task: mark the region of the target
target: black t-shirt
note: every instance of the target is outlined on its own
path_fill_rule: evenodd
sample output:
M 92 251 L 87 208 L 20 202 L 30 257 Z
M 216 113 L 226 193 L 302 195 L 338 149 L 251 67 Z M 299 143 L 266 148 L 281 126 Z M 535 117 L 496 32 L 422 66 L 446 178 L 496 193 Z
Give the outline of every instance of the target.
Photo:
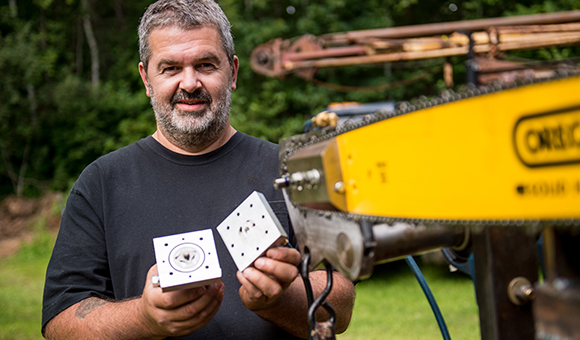
M 92 296 L 120 300 L 141 295 L 148 270 L 155 262 L 152 238 L 210 228 L 213 232 L 225 286 L 224 298 L 218 312 L 207 326 L 193 333 L 190 339 L 291 339 L 289 335 L 245 308 L 238 295 L 239 283 L 236 277 L 236 267 L 215 228 L 254 190 L 264 194 L 293 241 L 294 235 L 289 226 L 289 220 L 281 192 L 273 188 L 273 180 L 278 174 L 278 149 L 277 145 L 237 132 L 223 147 L 201 156 L 188 156 L 172 152 L 161 145 L 151 136 L 100 158 L 87 167 L 73 186 L 64 212 L 58 237 L 47 271 L 43 305 L 42 326 L 63 310 L 84 299 Z

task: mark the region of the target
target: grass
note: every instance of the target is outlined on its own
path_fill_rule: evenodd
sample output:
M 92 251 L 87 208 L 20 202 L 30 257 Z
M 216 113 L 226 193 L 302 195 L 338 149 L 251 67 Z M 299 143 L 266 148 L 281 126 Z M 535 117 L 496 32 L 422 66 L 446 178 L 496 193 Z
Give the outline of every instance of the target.
M 32 241 L 22 246 L 18 253 L 8 258 L 0 260 L 0 340 L 18 340 L 43 339 L 40 331 L 41 319 L 41 306 L 45 271 L 55 239 L 54 235 L 45 231 L 43 223 L 39 223 L 35 231 L 35 235 Z
M 358 283 L 356 287 L 357 295 L 351 326 L 344 334 L 337 336 L 337 340 L 367 339 L 422 340 L 443 339 L 431 309 L 418 283 L 404 261 L 399 261 L 375 267 L 373 276 L 369 279 Z M 18 253 L 6 259 L 0 260 L 0 340 L 22 340 L 43 339 L 40 333 L 42 296 L 45 271 L 54 242 L 54 236 L 44 230 L 43 225 L 39 223 L 34 238 L 30 243 L 23 245 Z M 438 303 L 449 330 L 452 339 L 468 340 L 480 338 L 478 312 L 472 281 L 460 273 L 449 273 L 443 268 L 432 266 L 420 266 Z
M 367 340 L 380 339 L 410 340 L 419 339 L 424 340 L 443 339 L 433 313 L 425 296 L 413 274 L 404 261 L 395 262 L 375 267 L 373 275 L 369 280 L 359 282 L 356 287 L 357 295 L 353 317 L 349 329 L 343 334 L 336 337 L 340 340 L 363 339 Z M 446 323 L 451 338 L 465 340 L 480 339 L 478 310 L 473 283 L 467 276 L 459 273 L 450 273 L 443 268 L 432 266 L 420 267 L 438 304 Z

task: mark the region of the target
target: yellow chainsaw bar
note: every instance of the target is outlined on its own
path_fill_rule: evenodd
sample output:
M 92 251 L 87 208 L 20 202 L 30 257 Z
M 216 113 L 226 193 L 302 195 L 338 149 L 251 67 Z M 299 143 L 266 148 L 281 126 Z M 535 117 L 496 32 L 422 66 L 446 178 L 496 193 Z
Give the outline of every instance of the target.
M 358 215 L 388 217 L 400 219 L 448 221 L 506 221 L 510 223 L 527 220 L 561 222 L 576 224 L 580 219 L 580 77 L 575 76 L 520 86 L 449 102 L 394 116 L 344 132 L 325 140 L 323 144 L 315 143 L 290 154 L 285 165 L 289 174 L 296 172 L 306 174 L 299 184 L 290 187 L 293 202 L 318 209 L 317 204 L 325 200 L 341 211 Z M 321 159 L 314 162 L 304 154 L 313 153 Z M 308 172 L 312 167 L 318 171 L 318 175 Z

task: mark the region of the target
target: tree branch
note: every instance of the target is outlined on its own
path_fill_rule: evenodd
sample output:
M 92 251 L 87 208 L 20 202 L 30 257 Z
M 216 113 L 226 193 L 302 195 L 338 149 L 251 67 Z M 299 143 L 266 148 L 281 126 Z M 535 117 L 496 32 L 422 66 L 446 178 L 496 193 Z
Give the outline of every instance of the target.
M 81 0 L 81 7 L 83 14 L 83 25 L 85 33 L 89 47 L 91 55 L 91 81 L 94 87 L 98 84 L 100 76 L 99 73 L 99 52 L 97 42 L 93 31 L 91 22 L 90 17 L 90 12 L 89 7 L 88 0 Z

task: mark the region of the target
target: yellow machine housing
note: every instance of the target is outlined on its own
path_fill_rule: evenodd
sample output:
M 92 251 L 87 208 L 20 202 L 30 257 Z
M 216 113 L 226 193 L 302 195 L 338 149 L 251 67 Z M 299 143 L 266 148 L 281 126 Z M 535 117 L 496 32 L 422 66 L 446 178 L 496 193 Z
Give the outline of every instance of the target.
M 468 98 L 398 115 L 338 135 L 322 143 L 315 143 L 293 154 L 286 163 L 289 174 L 316 169 L 321 173 L 320 185 L 296 186 L 291 189 L 291 199 L 298 204 L 314 207 L 327 202 L 337 209 L 354 214 L 412 219 L 439 220 L 484 220 L 488 221 L 515 220 L 544 220 L 577 221 L 580 216 L 580 77 L 577 76 L 518 87 Z

